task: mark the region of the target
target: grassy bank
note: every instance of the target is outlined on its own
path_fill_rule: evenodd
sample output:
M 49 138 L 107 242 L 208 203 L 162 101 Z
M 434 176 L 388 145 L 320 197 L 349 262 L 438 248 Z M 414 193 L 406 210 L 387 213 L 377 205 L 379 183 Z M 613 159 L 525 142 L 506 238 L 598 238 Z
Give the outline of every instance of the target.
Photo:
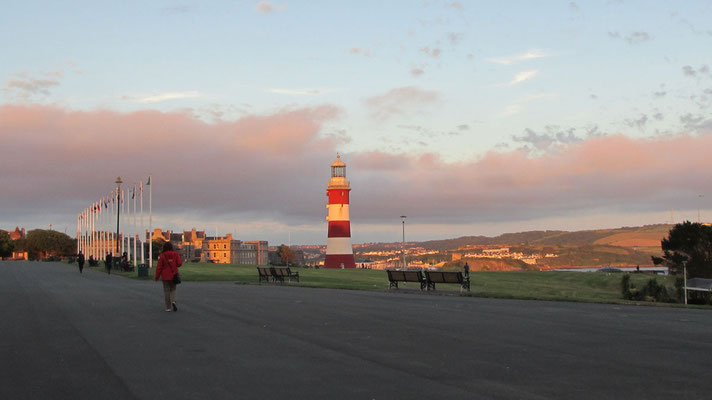
M 496 272 L 471 272 L 471 292 L 463 294 L 478 297 L 571 301 L 631 304 L 621 298 L 620 284 L 623 273 L 575 272 L 504 271 Z M 300 275 L 300 282 L 286 282 L 285 285 L 305 287 L 346 289 L 355 290 L 389 290 L 385 271 L 356 269 L 346 270 L 308 269 L 294 268 Z M 202 263 L 185 263 L 180 270 L 183 281 L 226 281 L 244 284 L 257 284 L 259 279 L 254 265 L 233 265 Z M 631 274 L 631 282 L 638 287 L 642 287 L 650 279 L 654 278 L 660 283 L 672 287 L 675 278 L 642 274 Z M 436 293 L 452 293 L 459 292 L 459 286 L 438 284 Z M 399 283 L 400 288 L 409 291 L 419 291 L 419 285 L 414 283 Z M 135 278 L 137 273 L 112 272 L 118 275 Z M 154 271 L 149 273 L 152 280 Z

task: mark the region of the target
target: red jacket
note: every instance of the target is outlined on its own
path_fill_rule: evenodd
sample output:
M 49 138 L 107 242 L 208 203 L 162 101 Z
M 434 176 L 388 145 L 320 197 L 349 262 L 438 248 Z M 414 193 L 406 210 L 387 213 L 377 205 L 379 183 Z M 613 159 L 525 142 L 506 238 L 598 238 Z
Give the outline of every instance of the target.
M 177 251 L 166 251 L 160 255 L 157 266 L 155 274 L 155 280 L 158 280 L 160 275 L 162 281 L 168 281 L 172 280 L 174 275 L 178 273 L 178 269 L 182 264 L 180 256 Z

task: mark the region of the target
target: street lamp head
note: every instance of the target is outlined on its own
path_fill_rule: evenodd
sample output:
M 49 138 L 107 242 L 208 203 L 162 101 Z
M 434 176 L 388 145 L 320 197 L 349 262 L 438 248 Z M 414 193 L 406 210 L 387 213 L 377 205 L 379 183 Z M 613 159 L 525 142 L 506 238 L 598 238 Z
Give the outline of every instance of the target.
M 120 186 L 121 183 L 123 183 L 120 177 L 117 177 L 117 181 L 116 179 L 115 183 Z
M 407 216 L 403 215 L 399 217 L 403 219 L 407 218 Z

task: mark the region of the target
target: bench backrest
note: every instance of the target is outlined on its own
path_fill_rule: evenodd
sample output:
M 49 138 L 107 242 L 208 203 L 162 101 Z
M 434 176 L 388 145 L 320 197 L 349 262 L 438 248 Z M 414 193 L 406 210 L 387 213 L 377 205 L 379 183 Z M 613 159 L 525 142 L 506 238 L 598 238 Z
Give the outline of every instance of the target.
M 424 279 L 421 271 L 404 271 L 390 270 L 386 270 L 388 274 L 388 279 L 391 281 L 414 282 L 422 282 Z
M 404 277 L 406 281 L 411 282 L 422 282 L 424 279 L 421 271 L 404 271 Z
M 259 275 L 262 276 L 270 276 L 271 274 L 269 270 L 269 268 L 259 267 L 257 267 Z
M 388 277 L 389 281 L 405 281 L 404 271 L 387 270 Z
M 278 276 L 288 277 L 292 275 L 291 271 L 289 267 L 274 267 L 273 270 L 275 275 Z
M 442 271 L 436 272 L 430 271 L 426 271 L 426 276 L 429 281 L 435 283 L 463 283 L 463 276 L 461 272 Z

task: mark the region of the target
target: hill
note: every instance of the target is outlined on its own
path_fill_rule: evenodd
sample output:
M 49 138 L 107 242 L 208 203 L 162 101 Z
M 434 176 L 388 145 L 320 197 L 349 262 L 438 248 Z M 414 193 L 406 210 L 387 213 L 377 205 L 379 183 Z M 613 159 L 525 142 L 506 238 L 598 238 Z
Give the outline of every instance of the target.
M 660 255 L 660 242 L 673 226 L 660 224 L 637 227 L 627 227 L 569 232 L 555 230 L 506 233 L 495 237 L 477 236 L 466 236 L 457 238 L 419 242 L 407 242 L 405 246 L 409 260 L 426 264 L 435 264 L 456 265 L 467 261 L 475 269 L 496 270 L 541 269 L 569 266 L 645 265 L 651 264 L 650 255 Z M 370 243 L 353 246 L 357 257 L 381 260 L 397 260 L 401 247 L 401 243 Z M 508 248 L 504 254 L 492 254 L 491 249 Z
M 531 231 L 515 233 L 506 233 L 495 237 L 477 236 L 469 236 L 450 239 L 410 243 L 412 245 L 432 250 L 442 250 L 462 248 L 470 246 L 489 246 L 496 245 L 519 246 L 539 246 L 606 245 L 625 247 L 659 247 L 661 241 L 667 234 L 673 225 L 660 224 L 658 225 L 648 225 L 641 227 L 626 227 L 611 229 L 588 230 L 571 232 L 565 231 Z

